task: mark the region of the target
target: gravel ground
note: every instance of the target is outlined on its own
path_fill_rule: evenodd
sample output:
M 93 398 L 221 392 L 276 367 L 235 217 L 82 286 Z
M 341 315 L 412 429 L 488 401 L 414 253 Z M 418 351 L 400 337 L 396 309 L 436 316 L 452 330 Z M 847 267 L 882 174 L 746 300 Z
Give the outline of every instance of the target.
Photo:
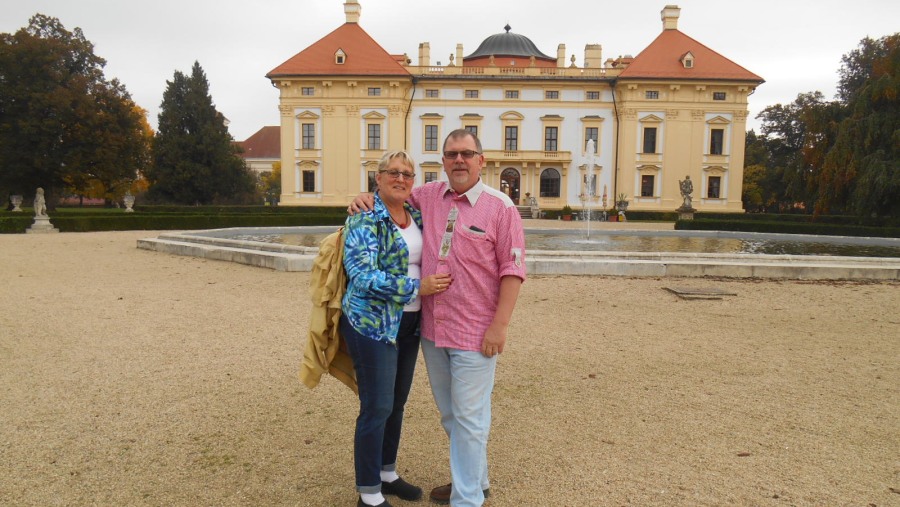
M 523 288 L 497 374 L 490 451 L 493 507 L 560 505 L 712 506 L 727 505 L 778 506 L 900 506 L 900 283 L 871 283 L 545 276 L 530 278 Z M 354 506 L 352 435 L 357 403 L 351 392 L 332 377 L 310 391 L 296 379 L 308 321 L 308 273 L 287 273 L 136 249 L 136 240 L 157 233 L 135 231 L 0 236 L 0 505 L 86 505 L 213 506 L 241 505 Z M 402 476 L 426 489 L 449 481 L 447 448 L 421 359 L 407 413 L 399 466 Z M 686 301 L 667 291 L 666 287 L 715 288 L 735 293 L 720 300 Z M 391 499 L 395 506 L 418 504 Z

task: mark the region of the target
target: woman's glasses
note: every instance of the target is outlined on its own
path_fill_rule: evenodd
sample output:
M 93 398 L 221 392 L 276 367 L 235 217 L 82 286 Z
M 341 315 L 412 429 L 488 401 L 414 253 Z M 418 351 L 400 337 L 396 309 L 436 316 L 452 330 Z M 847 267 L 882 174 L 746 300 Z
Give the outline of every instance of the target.
M 408 172 L 396 170 L 383 170 L 378 172 L 388 175 L 391 179 L 397 180 L 403 178 L 407 180 L 413 181 L 416 176 L 414 172 Z

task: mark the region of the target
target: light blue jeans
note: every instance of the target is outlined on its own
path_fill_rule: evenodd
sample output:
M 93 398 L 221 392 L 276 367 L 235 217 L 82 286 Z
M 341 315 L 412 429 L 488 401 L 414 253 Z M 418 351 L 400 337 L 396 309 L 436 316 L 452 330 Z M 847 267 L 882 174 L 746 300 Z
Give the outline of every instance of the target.
M 497 356 L 489 358 L 478 352 L 436 347 L 434 342 L 423 337 L 421 345 L 435 402 L 441 414 L 441 422 L 450 440 L 450 467 L 453 487 L 450 502 L 453 507 L 480 507 L 484 501 L 483 490 L 489 488 L 487 457 L 487 445 L 491 421 L 491 400 Z

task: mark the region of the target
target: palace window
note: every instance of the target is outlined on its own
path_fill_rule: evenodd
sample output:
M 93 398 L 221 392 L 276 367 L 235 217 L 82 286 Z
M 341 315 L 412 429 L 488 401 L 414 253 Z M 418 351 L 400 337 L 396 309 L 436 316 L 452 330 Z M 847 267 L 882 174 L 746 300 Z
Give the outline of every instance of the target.
M 315 192 L 316 188 L 315 181 L 315 170 L 302 170 L 302 192 L 310 193 Z
M 369 87 L 368 90 L 368 95 L 371 96 L 380 96 L 381 94 L 381 88 L 379 87 Z
M 721 176 L 709 176 L 708 181 L 707 198 L 720 198 L 721 180 Z
M 545 127 L 545 136 L 544 151 L 558 151 L 558 127 Z
M 559 99 L 559 91 L 553 91 L 547 90 L 549 91 L 545 91 L 545 99 L 554 100 Z
M 592 140 L 594 141 L 595 151 L 599 151 L 598 142 L 598 137 L 599 127 L 585 127 L 585 152 L 587 149 L 587 145 L 588 141 Z
M 655 90 L 649 90 L 645 92 L 645 99 L 651 100 L 655 100 L 659 99 L 659 92 Z
M 517 151 L 518 131 L 518 126 L 506 126 L 505 129 L 505 151 Z
M 428 98 L 439 98 L 439 90 L 437 89 L 426 89 L 425 92 L 425 97 Z
M 654 175 L 645 175 L 647 174 L 641 176 L 641 197 L 652 197 L 654 194 L 654 187 L 655 179 Z
M 424 173 L 424 182 L 427 183 L 431 182 L 439 180 L 438 179 L 438 173 L 433 171 L 428 171 Z
M 315 93 L 315 88 L 313 87 L 302 87 L 301 90 L 301 95 L 306 96 L 313 96 Z
M 713 100 L 719 101 L 723 101 L 726 100 L 726 92 L 713 92 Z
M 438 151 L 439 136 L 438 131 L 438 125 L 425 125 L 425 142 L 424 151 L 429 152 L 434 152 Z
M 505 98 L 508 99 L 518 99 L 519 97 L 519 91 L 517 90 L 507 90 L 505 93 Z
M 315 149 L 315 124 L 309 123 L 302 123 L 302 149 Z
M 368 171 L 367 174 L 368 185 L 367 192 L 371 193 L 375 192 L 377 188 L 376 175 L 376 171 Z
M 367 125 L 367 149 L 372 150 L 380 150 L 382 145 L 381 144 L 381 124 L 371 123 Z
M 723 155 L 724 129 L 710 129 L 710 144 L 709 153 L 712 155 Z
M 586 91 L 586 95 L 585 96 L 586 100 L 599 100 L 600 98 L 600 92 L 598 91 Z
M 657 143 L 657 127 L 645 127 L 643 130 L 643 149 L 642 153 L 648 154 L 652 154 L 657 153 L 656 149 Z
M 470 98 L 472 99 L 479 98 L 479 90 L 471 90 L 467 89 L 466 91 L 465 89 L 465 98 Z
M 551 198 L 560 196 L 560 174 L 556 169 L 548 168 L 543 171 L 540 176 L 540 197 L 546 197 Z
M 478 126 L 476 125 L 467 125 L 463 128 L 477 137 L 478 135 Z

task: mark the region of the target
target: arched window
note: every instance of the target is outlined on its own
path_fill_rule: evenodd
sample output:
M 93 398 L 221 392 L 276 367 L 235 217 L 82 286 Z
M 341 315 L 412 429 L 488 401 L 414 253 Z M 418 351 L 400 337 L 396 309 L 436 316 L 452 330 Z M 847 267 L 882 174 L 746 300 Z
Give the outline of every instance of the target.
M 540 176 L 540 197 L 560 197 L 560 174 L 558 170 L 552 168 L 548 168 L 543 171 Z

